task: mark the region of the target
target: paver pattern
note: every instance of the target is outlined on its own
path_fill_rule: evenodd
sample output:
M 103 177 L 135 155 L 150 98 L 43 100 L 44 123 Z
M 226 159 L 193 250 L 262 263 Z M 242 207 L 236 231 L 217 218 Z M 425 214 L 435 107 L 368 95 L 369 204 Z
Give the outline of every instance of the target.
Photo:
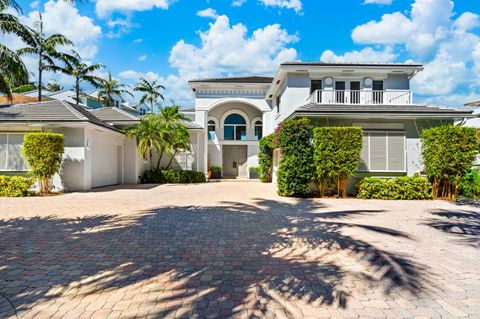
M 323 199 L 291 199 L 278 197 L 272 185 L 256 183 L 209 183 L 198 185 L 134 186 L 101 189 L 97 191 L 42 198 L 0 199 L 0 292 L 14 304 L 20 318 L 378 318 L 480 318 L 480 208 L 441 201 L 400 202 Z M 0 318 L 15 318 L 12 306 L 0 295 Z

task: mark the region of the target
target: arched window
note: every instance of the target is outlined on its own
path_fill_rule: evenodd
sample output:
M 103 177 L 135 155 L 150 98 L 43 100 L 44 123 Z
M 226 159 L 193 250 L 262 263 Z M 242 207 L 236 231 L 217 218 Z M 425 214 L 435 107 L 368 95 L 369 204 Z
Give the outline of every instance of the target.
M 225 119 L 224 126 L 224 140 L 247 140 L 246 131 L 246 122 L 242 115 L 236 114 L 231 114 Z
M 208 140 L 216 140 L 216 130 L 215 132 L 216 127 L 215 122 L 213 120 L 209 120 L 208 123 Z
M 255 122 L 254 127 L 254 132 L 255 138 L 256 140 L 260 140 L 263 136 L 262 129 L 263 128 L 262 121 L 259 120 Z

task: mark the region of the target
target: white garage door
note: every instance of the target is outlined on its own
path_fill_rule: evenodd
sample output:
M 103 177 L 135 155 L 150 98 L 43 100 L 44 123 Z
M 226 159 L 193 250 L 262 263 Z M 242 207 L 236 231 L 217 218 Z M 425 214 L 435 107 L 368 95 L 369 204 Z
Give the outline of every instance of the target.
M 119 184 L 119 148 L 117 145 L 113 145 L 109 144 L 96 142 L 93 146 L 92 159 L 92 187 L 98 187 Z

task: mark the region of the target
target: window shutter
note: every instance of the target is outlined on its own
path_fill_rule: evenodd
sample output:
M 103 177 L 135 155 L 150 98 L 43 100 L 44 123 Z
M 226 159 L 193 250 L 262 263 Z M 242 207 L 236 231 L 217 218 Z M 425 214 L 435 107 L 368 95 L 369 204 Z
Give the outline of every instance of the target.
M 386 160 L 387 142 L 386 133 L 375 133 L 371 132 L 370 135 L 370 171 L 383 171 L 387 170 L 387 158 Z
M 404 147 L 405 149 L 404 137 L 405 139 L 404 133 L 394 133 L 388 132 L 388 171 L 405 171 L 405 152 Z
M 360 159 L 359 170 L 362 171 L 368 171 L 369 169 L 369 133 L 365 133 L 363 137 L 362 150 L 361 149 Z
M 7 168 L 7 135 L 0 135 L 0 170 L 6 170 Z
M 15 134 L 9 134 L 8 145 L 8 158 L 7 169 L 11 171 L 22 171 L 26 170 L 26 166 L 24 160 L 22 156 L 22 151 L 23 135 Z

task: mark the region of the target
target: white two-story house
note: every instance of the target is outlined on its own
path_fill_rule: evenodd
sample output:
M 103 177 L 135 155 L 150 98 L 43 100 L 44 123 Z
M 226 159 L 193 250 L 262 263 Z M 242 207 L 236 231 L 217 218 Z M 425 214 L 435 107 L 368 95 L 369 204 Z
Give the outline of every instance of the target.
M 472 116 L 470 111 L 416 104 L 410 86 L 411 79 L 423 69 L 422 65 L 412 64 L 376 64 L 288 62 L 281 64 L 274 77 L 238 77 L 192 80 L 189 84 L 195 95 L 195 108 L 190 113 L 196 124 L 203 128 L 203 134 L 195 136 L 196 168 L 206 173 L 211 166 L 221 166 L 223 178 L 248 178 L 249 167 L 258 167 L 259 138 L 272 133 L 281 121 L 293 117 L 308 117 L 315 126 L 361 126 L 364 130 L 364 140 L 358 177 L 369 175 L 384 176 L 411 175 L 422 170 L 421 149 L 419 135 L 422 130 L 429 127 L 452 123 Z

